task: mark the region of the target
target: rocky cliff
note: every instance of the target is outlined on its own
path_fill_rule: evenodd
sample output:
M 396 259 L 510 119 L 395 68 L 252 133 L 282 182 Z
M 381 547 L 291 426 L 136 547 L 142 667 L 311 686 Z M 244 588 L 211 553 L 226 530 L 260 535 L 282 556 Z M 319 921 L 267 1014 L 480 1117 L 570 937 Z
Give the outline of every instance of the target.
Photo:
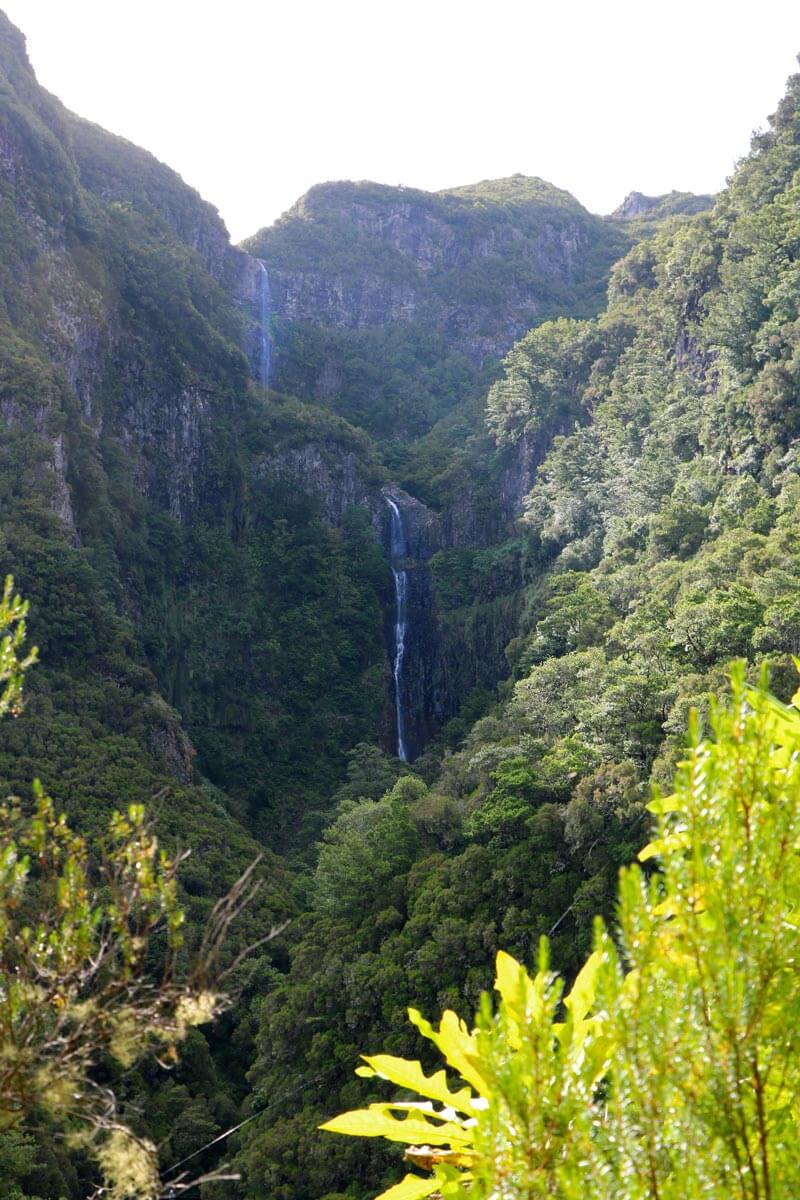
M 322 804 L 340 776 L 344 751 L 357 740 L 375 736 L 380 718 L 384 658 L 380 602 L 387 580 L 370 522 L 345 519 L 385 478 L 366 437 L 332 416 L 260 390 L 267 329 L 262 264 L 231 244 L 219 215 L 170 169 L 133 145 L 73 116 L 37 84 L 20 33 L 0 14 L 0 489 L 3 499 L 0 563 L 31 601 L 31 630 L 46 664 L 37 674 L 42 703 L 31 706 L 20 724 L 33 739 L 45 719 L 50 743 L 58 746 L 62 724 L 96 731 L 89 748 L 79 740 L 60 758 L 58 772 L 94 763 L 96 794 L 105 794 L 106 767 L 96 764 L 94 748 L 106 737 L 128 737 L 127 765 L 140 781 L 161 770 L 188 787 L 199 782 L 198 770 L 224 787 L 232 811 L 252 825 L 269 809 L 271 843 L 305 808 Z M 1 731 L 0 758 L 13 773 L 13 756 L 2 759 L 8 731 Z M 195 794 L 198 812 L 206 812 L 204 793 Z
M 623 230 L 589 214 L 572 196 L 535 177 L 516 176 L 438 193 L 366 183 L 338 183 L 315 186 L 276 224 L 244 242 L 245 249 L 266 262 L 269 271 L 275 332 L 275 385 L 323 401 L 378 435 L 418 436 L 452 406 L 456 390 L 462 396 L 482 384 L 481 368 L 490 368 L 533 323 L 566 310 L 582 316 L 600 308 L 610 265 L 629 243 Z
M 482 398 L 504 354 L 529 327 L 555 314 L 585 315 L 601 306 L 610 265 L 629 243 L 627 232 L 587 212 L 572 196 L 536 178 L 516 176 L 435 194 L 367 183 L 324 184 L 312 189 L 276 225 L 252 237 L 244 247 L 268 272 L 272 384 L 329 407 L 370 433 L 386 463 L 384 479 L 360 480 L 352 459 L 317 441 L 264 464 L 264 470 L 317 497 L 327 520 L 338 526 L 350 502 L 366 509 L 387 553 L 387 511 L 378 486 L 388 475 L 409 530 L 409 632 L 404 656 L 409 749 L 415 756 L 476 687 L 493 687 L 509 668 L 502 649 L 514 632 L 513 612 L 519 607 L 519 578 L 505 579 L 506 596 L 443 611 L 437 597 L 432 565 L 441 554 L 467 554 L 505 543 L 548 443 L 544 435 L 499 453 L 483 432 Z M 392 614 L 387 610 L 385 633 L 387 661 L 392 655 Z M 444 482 L 432 485 L 431 451 Z M 257 309 L 257 295 L 251 291 L 250 312 Z
M 423 319 L 477 363 L 502 353 L 551 306 L 559 288 L 602 286 L 605 264 L 592 258 L 600 243 L 606 252 L 606 268 L 618 251 L 619 243 L 599 220 L 590 216 L 571 196 L 539 180 L 519 176 L 440 194 L 368 184 L 332 184 L 316 186 L 275 226 L 256 235 L 245 245 L 270 264 L 276 316 L 285 322 L 305 322 L 351 330 L 376 328 Z
M 144 152 L 73 117 L 37 85 L 18 33 L 0 16 L 4 102 L 0 108 L 0 188 L 6 205 L 0 235 L 3 248 L 3 320 L 9 357 L 2 411 L 10 425 L 31 425 L 51 444 L 49 468 L 57 481 L 53 509 L 74 527 L 73 507 L 69 499 L 70 445 L 76 436 L 117 437 L 123 441 L 142 491 L 164 500 L 172 513 L 184 517 L 195 502 L 199 465 L 206 452 L 209 410 L 245 385 L 246 363 L 237 363 L 235 315 L 232 309 L 219 321 L 226 303 L 210 268 L 222 278 L 242 255 L 229 247 L 224 228 L 215 213 L 172 172 Z M 19 381 L 9 360 L 28 355 L 36 357 L 52 380 L 50 394 L 17 402 Z M 230 337 L 225 377 L 207 378 L 197 362 L 201 342 Z M 166 274 L 171 275 L 171 306 L 157 309 L 157 295 Z M 53 431 L 56 411 L 71 410 L 73 429 Z

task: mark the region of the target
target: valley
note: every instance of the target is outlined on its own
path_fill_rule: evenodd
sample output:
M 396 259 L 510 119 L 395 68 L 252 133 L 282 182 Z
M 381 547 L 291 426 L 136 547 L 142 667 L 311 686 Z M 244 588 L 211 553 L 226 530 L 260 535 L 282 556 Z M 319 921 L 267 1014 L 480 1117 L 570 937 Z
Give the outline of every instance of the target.
M 573 978 L 591 945 L 594 914 L 613 918 L 618 874 L 648 840 L 650 785 L 668 787 L 685 751 L 688 714 L 730 694 L 729 661 L 741 658 L 752 681 L 766 662 L 776 696 L 791 698 L 800 648 L 800 75 L 720 196 L 631 194 L 611 217 L 594 216 L 566 191 L 523 174 L 434 193 L 363 182 L 320 182 L 275 223 L 233 246 L 219 214 L 162 162 L 69 112 L 35 80 L 20 32 L 0 13 L 0 567 L 30 603 L 29 634 L 39 650 L 20 717 L 0 723 L 0 778 L 3 791 L 29 800 L 37 777 L 82 834 L 97 835 L 115 809 L 146 803 L 166 847 L 193 849 L 181 878 L 190 944 L 219 897 L 258 854 L 262 889 L 230 936 L 229 961 L 276 923 L 289 922 L 281 936 L 235 965 L 235 1004 L 216 1024 L 192 1030 L 173 1070 L 148 1061 L 112 1078 L 138 1131 L 157 1143 L 165 1171 L 243 1120 L 247 1128 L 199 1156 L 202 1170 L 233 1162 L 241 1182 L 203 1185 L 205 1200 L 361 1200 L 397 1178 L 399 1155 L 373 1141 L 331 1146 L 319 1123 L 378 1094 L 372 1080 L 352 1076 L 359 1054 L 384 1051 L 433 1062 L 404 1012 L 476 1011 L 500 949 L 531 963 L 545 934 L 558 970 Z M 12 1134 L 0 1131 L 0 1161 L 21 1200 L 82 1200 L 95 1179 L 90 1162 L 38 1127 L 18 1155 Z

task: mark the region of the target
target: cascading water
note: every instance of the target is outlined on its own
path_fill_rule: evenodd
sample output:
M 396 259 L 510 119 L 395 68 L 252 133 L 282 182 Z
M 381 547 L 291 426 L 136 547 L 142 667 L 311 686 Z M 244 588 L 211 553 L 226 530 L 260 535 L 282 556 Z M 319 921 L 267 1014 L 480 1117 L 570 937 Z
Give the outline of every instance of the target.
M 406 545 L 401 512 L 395 501 L 386 495 L 386 501 L 391 513 L 390 526 L 390 559 L 395 588 L 395 619 L 393 672 L 397 733 L 397 755 L 403 762 L 408 761 L 408 756 L 405 737 L 405 714 L 403 706 L 403 668 L 407 627 L 407 596 L 408 586 L 407 571 L 401 566 L 406 556 Z
M 272 343 L 270 324 L 271 318 L 271 297 L 269 277 L 267 269 L 263 261 L 259 260 L 258 304 L 259 310 L 258 372 L 259 381 L 264 388 L 268 387 L 271 369 Z

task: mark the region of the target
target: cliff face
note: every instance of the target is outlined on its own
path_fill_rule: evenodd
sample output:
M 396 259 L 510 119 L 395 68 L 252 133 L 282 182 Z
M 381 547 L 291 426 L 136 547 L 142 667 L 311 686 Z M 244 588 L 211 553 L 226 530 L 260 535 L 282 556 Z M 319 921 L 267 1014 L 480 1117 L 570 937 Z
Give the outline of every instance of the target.
M 104 795 L 106 769 L 93 755 L 105 738 L 126 736 L 129 771 L 141 781 L 159 770 L 192 787 L 198 770 L 220 782 L 239 815 L 271 811 L 267 842 L 301 819 L 305 806 L 321 808 L 339 780 L 343 753 L 353 742 L 375 736 L 380 718 L 383 647 L 380 603 L 387 582 L 370 516 L 347 523 L 346 512 L 368 508 L 384 476 L 366 438 L 327 413 L 261 391 L 270 344 L 262 264 L 231 244 L 219 215 L 174 173 L 145 152 L 75 117 L 39 87 L 25 53 L 24 40 L 0 13 L 0 492 L 3 496 L 0 573 L 12 572 L 31 605 L 31 633 L 42 649 L 43 666 L 37 673 L 50 742 L 57 745 L 62 725 L 95 730 L 90 743 L 74 742 L 74 755 L 98 776 L 92 797 Z M 37 710 L 33 705 L 16 728 L 38 739 Z M 69 685 L 49 692 L 51 665 Z M 192 793 L 199 813 L 208 811 L 202 793 Z M 0 760 L 10 734 L 0 729 Z
M 350 509 L 359 508 L 366 511 L 378 537 L 381 526 L 380 521 L 381 508 L 378 481 L 370 470 L 365 470 L 364 458 L 356 450 L 348 448 L 334 437 L 309 440 L 298 446 L 284 448 L 279 453 L 268 455 L 256 465 L 256 477 L 281 481 L 316 500 L 323 518 L 330 526 L 339 527 Z
M 401 693 L 405 716 L 405 740 L 412 760 L 422 752 L 430 740 L 476 690 L 491 692 L 510 670 L 505 648 L 516 634 L 519 615 L 523 605 L 525 581 L 517 553 L 511 548 L 515 523 L 535 479 L 536 470 L 552 441 L 552 429 L 533 439 L 523 439 L 484 467 L 484 476 L 463 487 L 455 499 L 438 513 L 394 483 L 384 487 L 379 497 L 384 500 L 377 517 L 386 558 L 390 555 L 390 519 L 385 501 L 388 496 L 399 508 L 406 547 L 407 613 Z M 453 597 L 446 581 L 451 574 L 481 577 L 475 563 L 482 555 L 499 559 L 497 567 L 489 566 L 477 589 L 467 588 L 466 595 Z M 391 663 L 396 646 L 395 609 L 389 604 L 385 625 L 386 658 Z M 397 728 L 391 711 L 386 728 Z M 375 493 L 368 501 L 375 515 Z
M 272 383 L 327 406 L 370 433 L 381 449 L 410 540 L 407 569 L 409 617 L 404 678 L 408 749 L 415 756 L 476 687 L 493 687 L 509 668 L 502 649 L 514 632 L 514 615 L 520 606 L 520 579 L 505 580 L 505 595 L 443 611 L 437 597 L 434 577 L 437 555 L 468 554 L 505 543 L 555 428 L 499 453 L 486 437 L 477 449 L 483 423 L 481 398 L 498 368 L 500 358 L 530 326 L 554 314 L 592 314 L 601 304 L 611 263 L 629 243 L 620 227 L 590 215 L 573 197 L 538 179 L 517 176 L 438 194 L 371 184 L 326 184 L 313 188 L 275 226 L 252 237 L 244 246 L 268 270 Z M 318 441 L 264 462 L 263 470 L 316 497 L 328 522 L 339 525 L 349 504 L 365 508 L 388 556 L 388 512 L 377 479 L 367 484 L 353 459 Z M 428 506 L 415 493 L 430 472 L 427 434 L 447 476 L 451 464 L 464 459 L 464 467 Z M 392 596 L 388 597 L 385 631 L 387 665 L 393 654 Z M 410 445 L 411 458 L 404 477 L 396 468 L 398 442 Z M 440 433 L 440 427 L 452 416 L 457 428 Z M 251 289 L 250 312 L 257 309 L 257 292 Z
M 140 213 L 119 187 L 101 185 L 98 163 L 88 165 L 79 150 L 85 150 L 83 123 L 77 122 L 37 85 L 17 34 L 2 17 L 2 58 L 0 66 L 7 95 L 0 111 L 0 186 L 6 205 L 0 236 L 3 251 L 2 316 L 7 349 L 3 413 L 9 427 L 34 429 L 50 446 L 48 469 L 57 481 L 52 507 L 76 532 L 73 507 L 69 499 L 70 446 L 81 423 L 89 436 L 120 436 L 136 462 L 136 472 L 143 487 L 165 494 L 171 511 L 183 514 L 193 501 L 193 477 L 201 451 L 203 412 L 208 403 L 188 369 L 173 361 L 169 370 L 156 358 L 166 339 L 165 321 L 158 330 L 140 294 L 133 297 L 136 269 L 155 267 L 157 234 L 165 223 L 148 201 Z M 116 138 L 101 136 L 117 152 L 107 177 L 113 179 L 115 162 L 132 174 L 147 161 L 169 178 L 174 193 L 182 200 L 187 226 L 194 197 L 168 170 Z M 21 363 L 36 360 L 53 384 L 31 403 Z M 177 468 L 160 476 L 154 463 L 162 450 L 176 455 Z M 208 214 L 197 196 L 196 237 Z M 102 201 L 86 185 L 86 177 L 107 197 Z M 202 270 L 199 258 L 190 262 L 188 274 Z M 174 238 L 165 256 L 182 245 Z M 67 411 L 72 429 L 63 429 Z
M 270 264 L 276 317 L 286 322 L 309 322 L 342 330 L 372 329 L 423 319 L 477 364 L 503 354 L 520 334 L 529 328 L 547 307 L 555 287 L 585 283 L 592 273 L 586 258 L 607 231 L 564 192 L 521 178 L 492 185 L 508 184 L 513 207 L 482 197 L 480 191 L 432 195 L 412 190 L 348 184 L 323 185 L 310 191 L 274 230 L 263 231 L 247 244 Z M 292 254 L 292 239 L 304 239 L 309 225 L 326 238 L 339 231 L 341 238 L 336 254 L 307 260 L 297 246 Z M 505 277 L 502 297 L 482 280 L 471 278 L 477 273 Z
M 248 357 L 255 371 L 261 314 L 256 291 L 260 265 L 230 242 L 220 215 L 170 169 L 148 153 L 73 115 L 38 85 L 25 53 L 24 39 L 0 13 L 0 194 L 4 202 L 0 231 L 0 314 L 8 355 L 1 411 L 9 425 L 33 429 L 51 445 L 47 469 L 56 479 L 53 507 L 79 537 L 69 493 L 71 441 L 84 438 L 121 440 L 139 489 L 183 521 L 195 510 L 217 419 L 234 420 L 247 387 Z M 52 384 L 35 398 L 10 363 L 21 356 L 36 359 Z M 55 412 L 71 412 L 70 431 Z
M 452 406 L 455 389 L 462 395 L 483 385 L 482 369 L 490 368 L 533 323 L 566 310 L 583 316 L 600 308 L 610 265 L 629 243 L 623 230 L 591 215 L 572 196 L 538 179 L 516 176 L 441 193 L 363 183 L 322 184 L 312 189 L 276 225 L 249 238 L 244 248 L 266 262 L 270 278 L 275 336 L 275 385 L 323 401 L 381 438 L 393 433 L 415 437 Z
M 221 283 L 235 276 L 241 255 L 231 246 L 226 228 L 216 209 L 208 203 L 175 172 L 146 151 L 63 109 L 64 126 L 82 187 L 103 202 L 131 207 L 141 212 L 154 215 L 164 222 L 176 239 L 197 253 L 206 270 Z

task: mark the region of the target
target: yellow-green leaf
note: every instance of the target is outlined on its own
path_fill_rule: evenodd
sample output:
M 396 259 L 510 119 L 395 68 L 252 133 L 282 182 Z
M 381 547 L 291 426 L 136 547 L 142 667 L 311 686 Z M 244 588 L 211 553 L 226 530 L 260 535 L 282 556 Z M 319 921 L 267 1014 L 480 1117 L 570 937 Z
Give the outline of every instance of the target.
M 543 995 L 542 980 L 532 979 L 526 969 L 511 956 L 505 952 L 499 951 L 496 958 L 496 976 L 494 985 L 501 997 L 509 1023 L 509 1035 L 513 1044 L 517 1047 L 521 1044 L 521 1030 L 531 1021 L 535 1022 L 541 1019 L 543 1011 Z
M 435 1145 L 469 1145 L 472 1141 L 472 1131 L 452 1121 L 435 1124 L 427 1120 L 421 1115 L 398 1119 L 391 1115 L 390 1109 L 397 1106 L 374 1104 L 365 1109 L 353 1110 L 342 1114 L 321 1125 L 321 1129 L 350 1136 L 367 1137 L 383 1137 L 389 1140 L 413 1145 L 424 1143 Z
M 521 999 L 524 1006 L 522 1014 L 532 1007 L 541 1009 L 541 997 L 526 969 L 510 955 L 503 951 L 499 951 L 496 957 L 496 977 L 494 985 L 508 1008 L 515 1011 L 519 1008 Z
M 441 1019 L 439 1029 L 435 1030 L 427 1020 L 415 1009 L 409 1009 L 409 1018 L 422 1034 L 438 1047 L 450 1065 L 469 1083 L 480 1093 L 487 1093 L 488 1089 L 486 1084 L 475 1065 L 478 1055 L 475 1039 L 469 1032 L 464 1022 L 451 1010 L 446 1010 Z
M 579 973 L 569 994 L 565 999 L 564 1003 L 569 1012 L 574 1023 L 577 1024 L 584 1021 L 595 1001 L 598 975 L 603 961 L 602 951 L 595 951 L 589 957 Z
M 471 1093 L 467 1087 L 455 1093 L 449 1090 L 444 1070 L 439 1071 L 429 1077 L 425 1075 L 419 1061 L 412 1061 L 388 1055 L 365 1056 L 364 1061 L 368 1064 L 368 1068 L 358 1068 L 357 1073 L 363 1076 L 378 1076 L 401 1087 L 438 1101 L 465 1113 L 471 1113 L 470 1103 Z
M 680 831 L 649 843 L 638 855 L 639 861 L 643 862 L 657 856 L 665 856 L 678 850 L 684 849 L 690 845 L 689 833 Z
M 774 697 L 764 693 L 750 691 L 748 695 L 748 701 L 755 707 L 767 712 L 772 720 L 771 733 L 778 745 L 787 746 L 797 746 L 800 742 L 800 712 L 795 708 L 786 705 Z M 792 705 L 800 695 L 799 691 L 792 699 Z
M 408 1173 L 401 1182 L 389 1188 L 380 1195 L 376 1200 L 422 1200 L 438 1189 L 439 1183 L 435 1176 L 426 1178 Z
M 438 1181 L 439 1187 L 438 1189 L 442 1196 L 463 1196 L 463 1185 L 474 1178 L 472 1171 L 466 1171 L 459 1174 L 457 1178 L 453 1178 L 444 1182 Z
M 669 796 L 655 796 L 646 806 L 648 811 L 655 814 L 665 814 L 680 811 L 684 805 L 684 801 L 680 800 L 676 793 Z

